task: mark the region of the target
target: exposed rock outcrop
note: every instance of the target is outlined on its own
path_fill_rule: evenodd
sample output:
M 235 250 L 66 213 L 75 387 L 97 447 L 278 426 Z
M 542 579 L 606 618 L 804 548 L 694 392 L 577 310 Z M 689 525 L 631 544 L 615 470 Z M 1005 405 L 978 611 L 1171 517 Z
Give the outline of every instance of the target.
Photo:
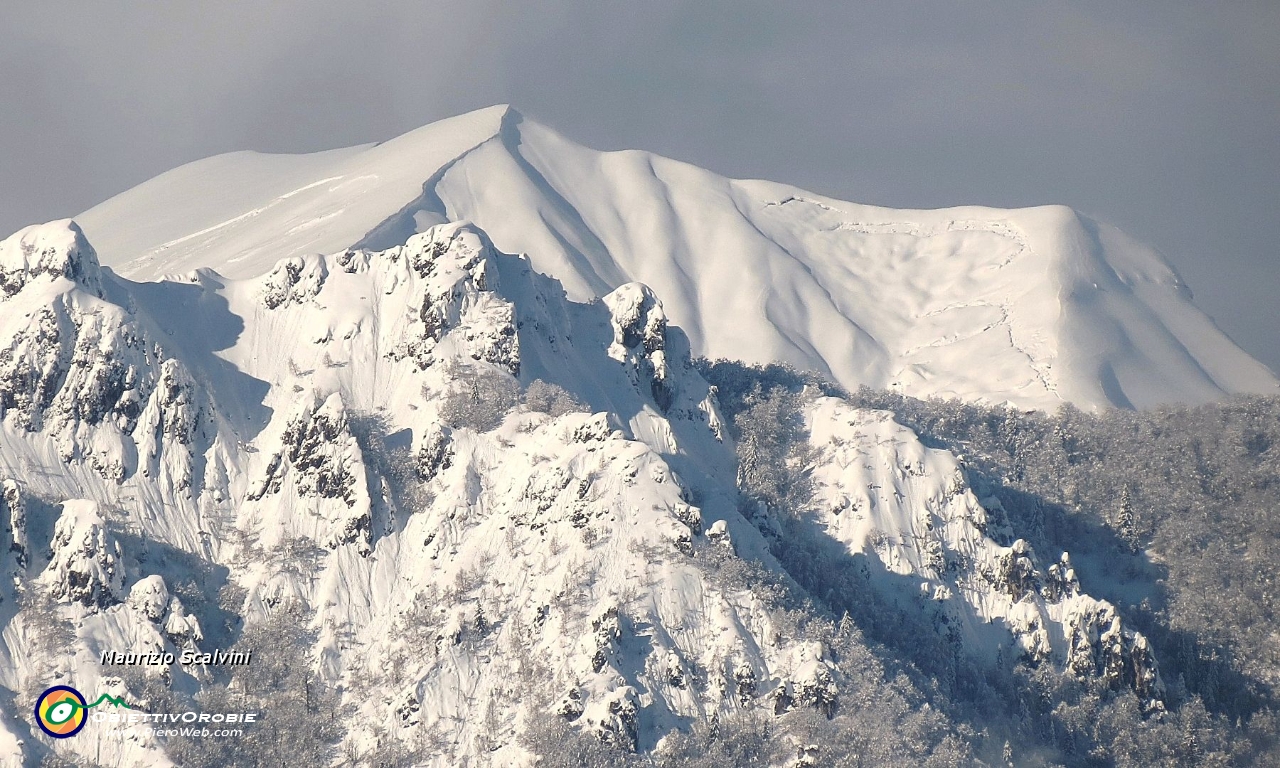
M 102 295 L 101 272 L 96 252 L 89 244 L 80 228 L 75 222 L 68 219 L 27 227 L 0 242 L 0 301 L 19 293 L 30 284 L 44 280 L 52 281 L 62 278 L 71 281 L 96 296 Z
M 280 445 L 267 462 L 263 476 L 249 495 L 249 500 L 256 501 L 287 491 L 300 499 L 311 500 L 310 511 L 326 520 L 328 532 L 319 543 L 331 547 L 354 543 L 360 553 L 366 555 L 371 552 L 372 506 L 364 457 L 358 441 L 351 431 L 345 406 L 339 392 L 321 399 L 317 393 L 300 405 L 289 419 L 280 438 Z
M 117 604 L 123 599 L 125 574 L 121 547 L 107 527 L 95 502 L 77 499 L 64 502 L 62 513 L 55 526 L 51 549 L 51 558 L 41 578 L 56 601 L 66 603 L 78 603 L 90 608 L 101 609 Z
M 437 348 L 448 338 L 451 347 L 473 359 L 498 365 L 515 376 L 520 372 L 520 358 L 514 305 L 497 293 L 498 277 L 494 250 L 486 235 L 478 229 L 465 223 L 437 225 L 409 239 L 404 246 L 390 250 L 379 257 L 397 263 L 404 262 L 417 280 L 418 290 L 408 335 L 397 353 L 411 358 L 424 370 L 437 359 Z
M 603 301 L 610 311 L 614 337 L 608 351 L 610 357 L 628 366 L 635 380 L 646 384 L 654 400 L 664 412 L 671 407 L 675 394 L 673 378 L 667 360 L 667 318 L 660 302 L 649 287 L 639 283 L 629 283 L 619 287 L 604 297 Z

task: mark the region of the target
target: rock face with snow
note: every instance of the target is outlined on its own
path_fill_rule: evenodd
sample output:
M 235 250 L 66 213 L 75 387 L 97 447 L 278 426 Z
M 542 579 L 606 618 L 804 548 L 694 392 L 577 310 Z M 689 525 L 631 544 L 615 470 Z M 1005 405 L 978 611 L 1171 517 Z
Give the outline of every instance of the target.
M 79 500 L 64 505 L 64 510 L 56 525 L 51 546 L 51 558 L 42 578 L 48 586 L 50 594 L 56 601 L 81 604 L 91 609 L 105 608 L 118 603 L 123 599 L 125 575 L 121 548 L 99 514 L 97 506 L 91 502 Z
M 670 407 L 673 396 L 670 371 L 666 359 L 666 338 L 667 318 L 659 301 L 648 287 L 638 283 L 628 283 L 604 297 L 604 303 L 610 310 L 614 339 L 609 348 L 609 356 L 627 365 L 637 381 L 644 381 L 663 411 Z
M 559 717 L 627 749 L 649 749 L 677 724 L 769 695 L 791 650 L 782 638 L 762 642 L 769 620 L 762 604 L 709 583 L 690 557 L 710 514 L 719 538 L 752 544 L 752 532 L 734 512 L 731 461 L 713 392 L 692 367 L 683 337 L 666 327 L 657 297 L 636 285 L 637 304 L 575 304 L 523 259 L 498 253 L 475 226 L 448 223 L 383 252 L 355 251 L 281 262 L 265 277 L 229 282 L 208 272 L 145 286 L 105 275 L 92 289 L 61 274 L 48 277 L 43 298 L 65 313 L 68 332 L 31 337 L 9 358 L 48 375 L 50 395 L 12 408 L 0 456 L 7 473 L 23 473 L 25 487 L 5 483 L 7 571 L 77 625 L 64 672 L 84 688 L 119 686 L 116 670 L 92 663 L 103 649 L 202 649 L 206 632 L 140 548 L 165 547 L 230 569 L 244 599 L 236 609 L 249 620 L 292 598 L 316 607 L 319 669 L 378 725 L 465 723 L 445 761 L 464 758 L 488 743 L 509 761 L 524 760 L 513 731 L 487 732 L 469 714 L 479 706 L 527 729 L 540 717 Z M 517 377 L 560 383 L 593 413 L 544 414 L 508 403 L 474 403 L 498 410 L 486 426 L 442 423 L 451 399 L 488 386 L 518 388 Z M 560 715 L 520 707 L 509 682 L 534 657 L 565 704 Z M 157 760 L 156 743 L 131 741 L 105 728 L 75 743 L 119 763 Z M 17 691 L 41 657 L 35 645 L 6 640 L 17 665 L 0 684 Z M 53 528 L 49 554 L 29 564 L 29 498 L 38 498 L 39 521 Z M 176 664 L 161 671 L 170 685 L 199 685 L 204 671 Z M 690 634 L 689 599 L 705 604 L 704 629 Z M 28 319 L 13 313 L 2 331 L 19 336 Z M 715 682 L 710 699 L 694 691 L 693 678 Z M 389 660 L 407 677 L 394 684 L 384 678 Z M 8 301 L 23 301 L 38 283 L 28 280 Z M 696 494 L 674 468 L 688 469 L 700 486 Z M 394 691 L 389 703 L 359 691 Z M 222 328 L 237 331 L 223 347 Z
M 817 501 L 826 530 L 852 550 L 874 558 L 890 583 L 912 576 L 944 630 L 969 647 L 990 650 L 1008 645 L 1009 635 L 1021 656 L 1033 664 L 1048 661 L 1083 677 L 1100 676 L 1111 686 L 1133 688 L 1148 704 L 1155 704 L 1163 688 L 1145 637 L 1125 626 L 1114 606 L 1084 593 L 1066 552 L 1045 568 L 1026 541 L 1013 538 L 1005 523 L 994 523 L 967 485 L 958 460 L 947 451 L 925 447 L 911 430 L 897 423 L 888 412 L 858 410 L 833 397 L 818 400 L 807 415 L 813 451 Z M 1003 547 L 996 538 L 1013 541 Z
M 474 114 L 379 146 L 285 161 L 266 186 L 234 185 L 258 159 L 233 155 L 176 171 L 87 213 L 87 231 L 104 239 L 105 260 L 140 283 L 103 268 L 76 223 L 27 228 L 0 245 L 0 598 L 24 607 L 0 614 L 0 695 L 58 681 L 128 693 L 121 670 L 98 663 L 103 650 L 204 651 L 233 635 L 223 611 L 256 623 L 295 600 L 309 607 L 314 644 L 298 654 L 355 712 L 345 746 L 358 753 L 384 742 L 432 739 L 435 764 L 527 764 L 521 734 L 556 722 L 627 750 L 650 751 L 671 731 L 743 713 L 838 712 L 850 687 L 832 638 L 800 636 L 770 599 L 730 577 L 757 567 L 786 580 L 757 521 L 742 517 L 735 449 L 713 389 L 690 361 L 695 352 L 802 363 L 854 383 L 1030 404 L 1120 404 L 1274 386 L 1274 379 L 1223 342 L 1157 257 L 1064 210 L 891 212 L 818 199 L 778 185 L 730 181 L 643 153 L 594 154 L 502 109 Z M 938 634 L 979 660 L 1013 648 L 1027 663 L 1129 689 L 1155 707 L 1164 690 L 1151 648 L 1111 603 L 1093 598 L 1066 553 L 1036 553 L 968 488 L 957 457 L 927 446 L 891 416 L 821 397 L 805 410 L 818 521 L 833 545 L 872 564 L 872 587 L 936 617 Z M 109 765 L 167 764 L 158 741 L 94 724 L 64 747 Z M 211 682 L 208 669 L 178 662 L 150 672 L 176 690 L 194 692 Z M 213 178 L 239 191 L 230 208 L 191 206 L 190 185 Z M 0 718 L 8 742 L 35 736 Z M 44 637 L 57 637 L 65 652 L 50 658 Z M 1150 357 L 1139 361 L 1124 351 L 1140 341 Z M 1110 340 L 1085 351 L 1079 334 Z
M 14 480 L 7 479 L 0 483 L 0 525 L 4 525 L 4 531 L 7 535 L 7 541 L 0 546 L 7 544 L 7 549 L 13 560 L 13 569 L 15 577 L 25 571 L 29 556 L 29 541 L 26 528 L 26 511 L 20 488 Z
M 67 221 L 48 225 L 25 228 L 0 244 L 0 293 L 6 298 L 14 296 L 32 283 L 51 282 L 63 278 L 79 285 L 93 294 L 101 294 L 101 275 L 96 253 L 86 240 L 79 226 L 73 222 Z
M 25 336 L 5 360 L 43 371 L 61 366 L 42 396 L 14 407 L 0 438 L 0 475 L 25 478 L 3 483 L 8 571 L 76 626 L 62 673 L 83 688 L 120 690 L 119 670 L 97 665 L 103 649 L 206 650 L 206 623 L 169 586 L 188 575 L 170 569 L 177 552 L 226 570 L 246 622 L 259 619 L 290 599 L 314 607 L 312 662 L 369 725 L 349 732 L 352 749 L 368 748 L 385 732 L 410 741 L 420 732 L 444 734 L 451 746 L 435 753 L 441 765 L 481 756 L 499 765 L 528 761 L 518 735 L 552 717 L 625 750 L 651 751 L 673 729 L 751 709 L 777 714 L 805 708 L 830 715 L 840 707 L 843 678 L 829 642 L 789 635 L 761 596 L 711 575 L 696 553 L 773 563 L 759 529 L 739 514 L 734 451 L 712 389 L 691 364 L 688 340 L 651 287 L 626 282 L 597 302 L 576 303 L 525 258 L 502 254 L 475 225 L 449 222 L 412 236 L 401 246 L 280 260 L 265 276 L 232 281 L 207 271 L 146 285 L 105 274 L 93 284 L 38 272 L 5 301 L 21 302 L 35 289 L 63 313 L 65 332 Z M 859 411 L 827 397 L 808 410 L 817 494 L 832 540 L 879 561 L 885 573 L 912 579 L 967 652 L 980 656 L 1001 645 L 1018 647 L 1030 662 L 1131 688 L 1154 702 L 1162 689 L 1151 650 L 1110 604 L 1089 597 L 1065 554 L 1048 567 L 1009 531 L 995 530 L 950 453 L 925 447 L 887 413 Z M 114 764 L 163 761 L 157 743 L 96 726 L 72 744 Z M 504 397 L 535 380 L 564 388 L 581 407 L 546 414 Z M 0 686 L 17 691 L 36 667 L 40 652 L 19 633 L 3 635 L 14 670 L 0 670 Z M 159 672 L 168 685 L 198 689 L 208 671 L 175 663 Z M 93 252 L 86 242 L 25 230 L 19 241 L 60 243 L 85 260 Z M 48 555 L 31 552 L 32 515 L 52 529 Z M 33 320 L 8 313 L 0 333 L 20 337 Z M 529 707 L 533 689 L 547 701 Z
M 282 521 L 284 528 L 293 531 L 314 531 L 311 537 L 329 548 L 352 543 L 363 556 L 371 552 L 372 503 L 368 490 L 369 479 L 358 442 L 349 429 L 348 417 L 340 394 L 335 392 L 322 400 L 304 401 L 286 423 L 277 448 L 270 457 L 261 477 L 247 498 L 246 513 L 252 516 L 260 506 L 270 508 L 283 506 L 302 513 L 297 520 Z
M 135 581 L 126 601 L 128 607 L 159 628 L 164 637 L 176 646 L 182 648 L 194 648 L 203 639 L 198 620 L 195 616 L 186 612 L 180 598 L 171 595 L 162 576 L 154 574 Z
M 73 222 L 57 222 L 24 230 L 0 244 L 0 262 L 6 265 L 4 308 L 9 321 L 0 327 L 0 418 L 7 427 L 52 437 L 63 461 L 87 465 L 105 478 L 119 482 L 142 467 L 149 473 L 161 473 L 160 453 L 166 443 L 190 447 L 201 424 L 202 412 L 189 375 L 158 341 L 153 319 L 103 294 L 103 281 L 94 251 Z M 182 460 L 163 466 L 171 481 L 185 487 L 192 484 L 190 454 Z

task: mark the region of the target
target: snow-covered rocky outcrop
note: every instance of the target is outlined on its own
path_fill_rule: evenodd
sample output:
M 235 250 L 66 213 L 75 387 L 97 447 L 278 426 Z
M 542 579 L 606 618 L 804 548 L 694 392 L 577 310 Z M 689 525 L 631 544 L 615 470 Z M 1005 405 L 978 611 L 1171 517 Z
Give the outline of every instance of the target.
M 5 552 L 0 558 L 0 562 L 9 562 L 9 567 L 12 571 L 11 575 L 16 578 L 24 573 L 29 557 L 29 538 L 27 532 L 27 524 L 25 502 L 19 485 L 12 479 L 0 480 L 0 529 L 4 534 L 4 538 L 0 540 L 0 552 Z
M 50 595 L 59 602 L 79 603 L 91 609 L 110 607 L 123 599 L 125 575 L 120 546 L 100 515 L 96 504 L 82 499 L 66 503 L 54 529 L 50 560 L 42 577 L 49 589 Z
M 630 283 L 619 287 L 604 298 L 605 305 L 609 308 L 614 337 L 609 349 L 609 356 L 626 364 L 637 382 L 644 381 L 658 404 L 664 411 L 670 407 L 673 396 L 670 371 L 667 363 L 666 342 L 667 319 L 660 302 L 647 286 L 637 283 Z
M 104 478 L 119 483 L 140 470 L 151 476 L 165 474 L 165 481 L 183 488 L 192 485 L 198 454 L 208 447 L 213 430 L 190 375 L 157 338 L 154 322 L 116 292 L 106 295 L 95 252 L 74 222 L 64 221 L 25 229 L 0 244 L 0 255 L 7 295 L 2 299 L 7 322 L 0 326 L 0 418 L 7 427 L 52 438 L 62 461 L 89 466 Z M 197 432 L 204 429 L 203 444 L 197 446 Z
M 60 278 L 68 280 L 95 294 L 101 295 L 101 275 L 96 253 L 86 240 L 79 226 L 70 220 L 43 225 L 33 225 L 23 229 L 0 243 L 0 293 L 7 299 L 23 291 L 29 284 L 56 281 Z
M 1143 700 L 1153 703 L 1162 691 L 1159 675 L 1145 637 L 1124 626 L 1115 606 L 1084 593 L 1066 551 L 1045 566 L 1026 542 L 1015 537 L 1002 520 L 993 521 L 966 483 L 960 462 L 948 451 L 926 447 L 911 430 L 897 423 L 889 412 L 859 410 L 833 397 L 818 400 L 807 413 L 819 518 L 829 533 L 855 551 L 874 559 L 887 578 L 885 589 L 917 589 L 939 618 L 939 629 L 984 654 L 1009 645 L 1010 635 L 1017 652 L 1032 663 L 1048 662 L 1082 676 L 1100 676 L 1113 686 L 1133 688 Z M 996 542 L 1013 539 L 1007 547 Z
M 350 430 L 348 417 L 340 394 L 335 392 L 324 399 L 303 400 L 284 425 L 278 448 L 273 451 L 255 489 L 250 492 L 241 513 L 242 518 L 255 519 L 262 513 L 261 507 L 283 510 L 287 517 L 276 522 L 278 533 L 303 534 L 329 548 L 352 543 L 363 556 L 371 552 L 372 501 L 368 491 L 369 479 L 358 442 Z
M 746 572 L 748 562 L 785 580 L 758 528 L 740 515 L 734 450 L 712 388 L 692 366 L 686 331 L 669 321 L 658 291 L 625 280 L 598 301 L 574 302 L 526 256 L 505 255 L 474 223 L 442 222 L 383 250 L 348 248 L 329 255 L 286 255 L 263 273 L 237 281 L 208 270 L 137 284 L 99 268 L 74 223 L 23 232 L 3 246 L 9 286 L 0 321 L 0 477 L 22 479 L 0 483 L 0 561 L 22 591 L 23 611 L 3 613 L 0 688 L 15 692 L 68 680 L 83 691 L 131 692 L 121 669 L 100 664 L 103 651 L 180 652 L 234 639 L 238 615 L 251 624 L 298 600 L 310 608 L 314 645 L 296 653 L 355 712 L 345 745 L 357 755 L 387 741 L 432 745 L 434 764 L 528 762 L 519 734 L 554 722 L 627 749 L 652 751 L 669 732 L 741 713 L 838 712 L 845 683 L 832 639 L 801 636 L 762 594 L 721 573 Z M 857 411 L 827 398 L 808 412 L 817 486 L 830 536 L 918 586 L 964 630 L 956 637 L 977 657 L 1004 643 L 1064 673 L 1105 676 L 1155 699 L 1161 687 L 1149 649 L 1109 604 L 1088 597 L 1065 557 L 1047 568 L 1023 545 L 1000 546 L 951 454 L 925 447 L 887 414 Z M 111 765 L 167 763 L 155 739 L 95 723 L 60 747 Z M 210 669 L 176 660 L 144 671 L 177 691 L 194 692 L 212 679 Z M 543 413 L 518 398 L 536 380 L 563 389 L 566 407 Z M 731 566 L 710 568 L 707 552 Z

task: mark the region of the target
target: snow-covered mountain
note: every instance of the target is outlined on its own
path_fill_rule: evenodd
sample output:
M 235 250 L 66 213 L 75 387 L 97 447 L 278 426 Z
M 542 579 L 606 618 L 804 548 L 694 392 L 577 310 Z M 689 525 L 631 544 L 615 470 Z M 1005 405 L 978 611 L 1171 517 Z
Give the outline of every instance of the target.
M 640 151 L 600 152 L 584 148 L 502 105 L 439 122 L 384 143 L 301 156 L 234 153 L 192 163 L 153 179 L 76 217 L 108 266 L 136 281 L 206 267 L 232 279 L 259 276 L 280 258 L 357 248 L 386 249 L 441 221 L 472 220 L 507 253 L 527 253 L 535 269 L 559 279 L 574 301 L 599 297 L 630 281 L 650 285 L 699 355 L 762 362 L 782 361 L 824 373 L 851 389 L 863 384 L 921 397 L 938 395 L 1048 409 L 1069 401 L 1083 408 L 1209 401 L 1235 392 L 1278 392 L 1276 376 L 1233 344 L 1191 301 L 1191 293 L 1161 256 L 1109 226 L 1058 206 L 1013 210 L 967 207 L 936 210 L 893 210 L 838 201 L 772 182 L 731 180 L 693 166 Z
M 297 651 L 355 712 L 346 742 L 353 755 L 401 741 L 443 766 L 471 760 L 503 766 L 529 760 L 518 734 L 557 721 L 629 750 L 652 751 L 666 734 L 741 712 L 836 711 L 850 686 L 834 636 L 806 632 L 744 574 L 759 566 L 785 580 L 766 543 L 768 510 L 747 520 L 735 484 L 736 456 L 713 389 L 691 365 L 689 341 L 649 286 L 627 282 L 593 303 L 573 302 L 526 257 L 503 254 L 474 224 L 441 223 L 384 250 L 283 257 L 263 273 L 234 280 L 206 268 L 159 281 L 135 282 L 105 270 L 77 224 L 65 221 L 25 229 L 0 244 L 0 476 L 3 480 L 1 617 L 0 681 L 6 700 L 22 703 L 55 682 L 147 703 L 120 668 L 100 665 L 102 652 L 175 652 L 226 647 L 229 615 L 252 624 L 294 599 L 314 609 L 315 646 Z M 1064 553 L 1043 564 L 1012 531 L 994 531 L 952 455 L 926 447 L 887 413 L 855 410 L 831 398 L 814 400 L 807 411 L 819 520 L 835 543 L 875 564 L 872 583 L 919 605 L 940 633 L 978 659 L 1004 648 L 1061 673 L 1106 679 L 1154 703 L 1162 690 L 1156 660 L 1111 604 L 1087 596 Z M 94 723 L 58 746 L 109 765 L 170 764 L 155 736 L 107 723 Z M 4 744 L 33 761 L 48 749 L 29 723 L 11 714 L 0 721 Z M 211 679 L 208 668 L 174 663 L 150 670 L 176 691 L 194 692 Z
M 597 153 L 574 145 L 505 107 L 440 122 L 382 145 L 294 157 L 231 154 L 179 168 L 70 220 L 29 227 L 0 242 L 0 664 L 0 755 L 35 764 L 55 747 L 109 765 L 171 765 L 174 752 L 148 731 L 92 721 L 80 735 L 53 745 L 21 714 L 53 683 L 156 705 L 130 668 L 101 665 L 101 654 L 224 650 L 250 628 L 301 605 L 311 639 L 289 652 L 347 709 L 343 752 L 356 764 L 395 744 L 432 765 L 528 763 L 528 734 L 562 727 L 629 751 L 654 752 L 672 735 L 746 716 L 870 711 L 870 696 L 903 719 L 925 698 L 902 675 L 890 685 L 850 618 L 815 613 L 797 574 L 777 558 L 780 514 L 794 514 L 886 604 L 910 613 L 954 655 L 995 669 L 1012 656 L 1039 670 L 1134 692 L 1144 711 L 1158 711 L 1166 689 L 1153 648 L 1116 605 L 1093 597 L 1065 552 L 1034 552 L 992 498 L 977 497 L 957 456 L 926 444 L 889 414 L 810 392 L 804 403 L 800 474 L 813 486 L 804 510 L 778 510 L 744 492 L 742 452 L 715 390 L 692 363 L 695 353 L 794 363 L 841 381 L 1036 407 L 1130 405 L 1276 389 L 1275 377 L 1231 344 L 1190 302 L 1188 291 L 1157 255 L 1066 209 L 890 211 L 819 198 L 779 184 L 730 180 L 643 152 Z M 225 682 L 214 668 L 176 661 L 142 671 L 186 697 Z M 973 736 L 902 728 L 902 747 L 914 760 Z M 783 732 L 795 765 L 813 765 L 822 748 Z

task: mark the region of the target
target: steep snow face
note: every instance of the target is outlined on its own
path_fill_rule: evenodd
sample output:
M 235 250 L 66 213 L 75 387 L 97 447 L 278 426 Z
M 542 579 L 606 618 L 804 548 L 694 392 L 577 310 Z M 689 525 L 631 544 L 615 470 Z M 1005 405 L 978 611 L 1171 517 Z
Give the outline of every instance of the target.
M 812 444 L 816 501 L 822 526 L 852 552 L 865 554 L 884 590 L 896 590 L 933 615 L 939 632 L 964 642 L 977 653 L 992 653 L 999 647 L 1009 647 L 1009 634 L 1018 653 L 1032 662 L 1049 661 L 1080 676 L 1100 675 L 1111 685 L 1133 689 L 1152 706 L 1163 688 L 1145 637 L 1123 625 L 1115 606 L 1084 593 L 1066 552 L 1044 569 L 1029 545 L 1010 530 L 996 507 L 993 520 L 966 484 L 959 462 L 950 452 L 925 447 L 911 430 L 897 423 L 889 412 L 858 410 L 835 398 L 822 398 L 806 414 Z M 999 545 L 995 539 L 1012 540 L 1009 546 Z
M 663 298 L 667 315 L 686 332 L 695 354 L 764 363 L 782 361 L 829 374 L 850 389 L 865 384 L 923 397 L 935 395 L 1050 409 L 1065 401 L 1084 407 L 1143 407 L 1166 401 L 1204 402 L 1233 392 L 1277 392 L 1276 376 L 1236 347 L 1192 302 L 1188 289 L 1159 255 L 1115 230 L 1065 208 L 894 210 L 832 200 L 776 183 L 727 179 L 698 168 L 640 151 L 600 153 L 577 145 L 506 107 L 496 107 L 433 124 L 383 144 L 304 156 L 224 155 L 179 168 L 105 202 L 79 217 L 110 265 L 134 279 L 154 280 L 166 272 L 208 267 L 236 279 L 261 275 L 278 259 L 354 247 L 386 249 L 443 220 L 472 220 L 487 231 L 502 251 L 528 254 L 536 270 L 558 278 L 574 300 L 601 297 L 631 281 L 643 282 Z

